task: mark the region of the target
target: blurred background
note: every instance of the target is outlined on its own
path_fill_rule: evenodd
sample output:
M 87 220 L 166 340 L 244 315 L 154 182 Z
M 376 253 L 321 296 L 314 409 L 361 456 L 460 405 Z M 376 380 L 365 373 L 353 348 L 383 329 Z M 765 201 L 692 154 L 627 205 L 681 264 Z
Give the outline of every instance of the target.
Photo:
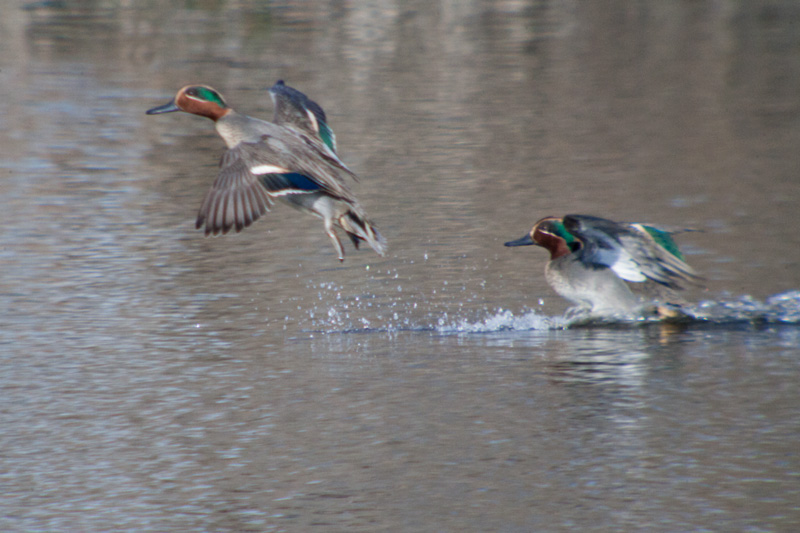
M 640 2 L 482 1 L 171 1 L 10 0 L 0 6 L 0 322 L 1 530 L 52 531 L 567 530 L 789 530 L 800 521 L 798 379 L 800 300 L 800 5 L 789 0 Z M 270 120 L 273 108 L 266 89 L 281 78 L 325 108 L 344 162 L 361 177 L 352 189 L 390 244 L 386 258 L 348 245 L 346 261 L 340 265 L 319 221 L 280 205 L 240 234 L 206 239 L 193 222 L 225 146 L 208 120 L 185 114 L 145 116 L 187 84 L 211 84 L 240 112 Z M 687 294 L 696 323 L 681 325 L 563 329 L 564 302 L 544 282 L 545 250 L 502 246 L 521 236 L 541 217 L 569 212 L 700 230 L 676 236 L 688 262 L 707 279 L 707 286 Z

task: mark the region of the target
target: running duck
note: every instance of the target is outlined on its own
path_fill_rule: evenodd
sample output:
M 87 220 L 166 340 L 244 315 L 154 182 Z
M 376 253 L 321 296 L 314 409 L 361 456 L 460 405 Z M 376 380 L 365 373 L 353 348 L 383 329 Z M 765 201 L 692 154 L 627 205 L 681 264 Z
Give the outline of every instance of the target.
M 577 305 L 578 310 L 588 311 L 591 315 L 626 315 L 639 314 L 648 303 L 634 293 L 626 282 L 643 284 L 649 294 L 655 292 L 658 300 L 669 299 L 673 291 L 684 289 L 691 285 L 700 285 L 702 280 L 685 261 L 669 231 L 642 224 L 620 223 L 598 217 L 583 215 L 567 215 L 562 218 L 550 216 L 539 220 L 527 234 L 519 239 L 507 242 L 504 246 L 538 245 L 550 251 L 550 259 L 545 269 L 546 280 L 558 294 Z

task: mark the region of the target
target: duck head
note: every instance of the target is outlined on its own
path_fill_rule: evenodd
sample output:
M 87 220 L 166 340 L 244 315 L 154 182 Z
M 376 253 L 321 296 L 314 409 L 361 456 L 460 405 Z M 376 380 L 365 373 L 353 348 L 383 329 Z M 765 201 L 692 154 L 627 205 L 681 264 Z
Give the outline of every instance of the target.
M 155 107 L 145 112 L 149 115 L 160 114 L 178 111 L 182 111 L 210 118 L 215 122 L 232 111 L 226 104 L 220 93 L 210 87 L 202 85 L 191 85 L 180 89 L 173 100 L 161 106 Z
M 581 247 L 580 243 L 564 226 L 562 219 L 557 217 L 549 216 L 537 221 L 529 233 L 519 239 L 511 241 L 505 243 L 505 246 L 513 247 L 513 246 L 536 245 L 540 246 L 548 250 L 551 255 L 551 260 L 567 255 L 576 251 Z

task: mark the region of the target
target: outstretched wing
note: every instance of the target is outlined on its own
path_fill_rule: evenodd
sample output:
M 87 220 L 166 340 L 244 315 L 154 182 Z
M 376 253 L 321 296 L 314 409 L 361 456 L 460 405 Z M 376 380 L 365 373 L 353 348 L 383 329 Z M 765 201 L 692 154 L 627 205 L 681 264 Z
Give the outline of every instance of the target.
M 249 169 L 246 162 L 237 150 L 229 150 L 224 153 L 220 163 L 220 172 L 205 197 L 199 210 L 196 222 L 196 228 L 201 228 L 205 223 L 205 234 L 225 234 L 233 228 L 238 232 L 250 225 L 268 211 L 273 202 L 268 193 L 259 180 Z
M 357 201 L 345 182 L 344 175 L 353 176 L 352 172 L 338 161 L 297 135 L 277 135 L 263 134 L 260 142 L 243 142 L 228 150 L 222 156 L 219 173 L 201 206 L 196 223 L 197 229 L 205 225 L 205 234 L 227 233 L 232 227 L 238 231 L 248 226 L 268 210 L 273 198 L 296 194 L 307 194 L 321 191 L 332 197 L 357 205 Z
M 271 174 L 300 174 L 318 186 L 317 188 L 335 197 L 347 200 L 355 200 L 346 183 L 345 176 L 356 179 L 355 174 L 346 167 L 337 157 L 319 149 L 318 145 L 311 143 L 305 138 L 296 135 L 270 134 L 263 134 L 260 141 L 256 143 L 241 143 L 234 148 L 248 162 L 251 172 L 259 176 L 265 176 Z M 298 192 L 308 192 L 306 187 L 300 186 Z M 269 183 L 263 183 L 269 188 Z
M 327 123 L 327 119 L 324 111 L 321 106 L 300 91 L 285 84 L 283 80 L 279 80 L 269 90 L 275 107 L 274 122 L 281 126 L 298 129 L 323 143 L 335 154 L 336 150 L 336 138 L 334 132 Z

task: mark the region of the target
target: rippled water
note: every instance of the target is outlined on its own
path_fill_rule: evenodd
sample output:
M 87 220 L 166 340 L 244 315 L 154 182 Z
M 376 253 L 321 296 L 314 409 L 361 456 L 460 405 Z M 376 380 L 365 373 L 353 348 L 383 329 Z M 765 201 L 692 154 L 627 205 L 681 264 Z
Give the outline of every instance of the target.
M 1 364 L 0 527 L 3 531 L 353 531 L 726 530 L 793 531 L 799 522 L 800 248 L 799 244 L 800 88 L 799 11 L 793 2 L 592 3 L 530 2 L 437 3 L 85 2 L 67 1 L 4 4 L 2 11 L 0 129 L 0 360 Z M 239 235 L 205 239 L 194 227 L 195 212 L 215 175 L 223 144 L 207 120 L 182 114 L 144 116 L 186 83 L 210 83 L 242 112 L 269 119 L 273 110 L 265 88 L 282 78 L 322 104 L 336 132 L 342 158 L 362 179 L 353 189 L 391 245 L 386 258 L 350 248 L 340 265 L 319 221 L 280 206 Z M 707 288 L 688 293 L 687 321 L 576 325 L 543 278 L 544 250 L 503 248 L 544 215 L 572 212 L 698 229 L 677 237 L 689 263 L 708 279 Z

